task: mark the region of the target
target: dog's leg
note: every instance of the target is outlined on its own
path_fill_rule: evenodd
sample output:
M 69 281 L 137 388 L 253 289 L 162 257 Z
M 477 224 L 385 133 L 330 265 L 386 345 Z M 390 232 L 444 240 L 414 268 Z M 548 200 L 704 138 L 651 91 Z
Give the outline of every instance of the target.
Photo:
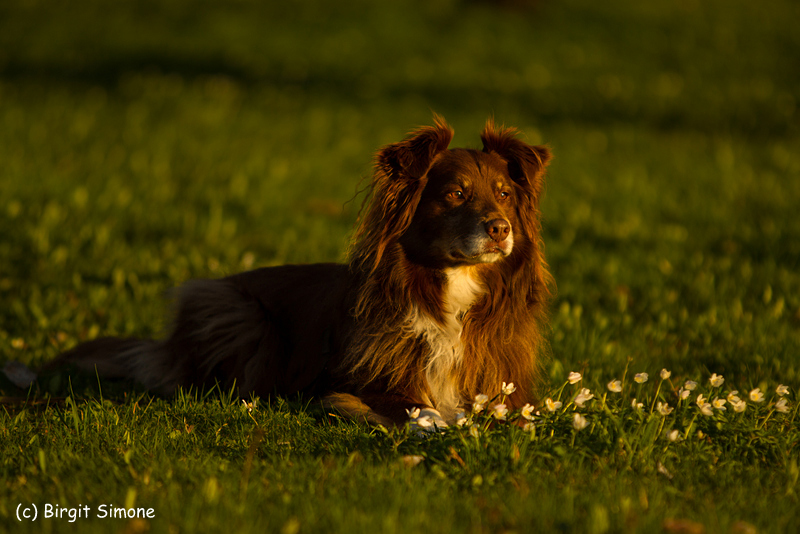
M 444 419 L 439 411 L 433 408 L 426 407 L 419 410 L 419 413 L 412 411 L 409 421 L 413 429 L 429 432 L 443 429 L 449 426 Z
M 338 393 L 334 393 L 322 398 L 323 407 L 327 410 L 331 410 L 354 420 L 374 424 L 382 425 L 388 428 L 395 426 L 396 422 L 389 418 L 380 415 L 375 412 L 359 398 L 350 394 Z
M 390 395 L 386 396 L 368 396 L 365 400 L 350 394 L 335 393 L 324 397 L 323 406 L 327 409 L 332 409 L 347 417 L 372 424 L 379 424 L 388 428 L 402 425 L 409 423 L 414 430 L 434 431 L 449 426 L 438 410 L 422 404 L 416 404 L 408 399 Z M 371 406 L 382 409 L 381 413 L 376 412 Z

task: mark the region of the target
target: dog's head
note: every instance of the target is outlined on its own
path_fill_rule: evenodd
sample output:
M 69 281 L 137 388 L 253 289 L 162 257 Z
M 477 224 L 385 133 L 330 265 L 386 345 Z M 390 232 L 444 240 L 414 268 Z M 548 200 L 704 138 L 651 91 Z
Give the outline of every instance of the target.
M 364 227 L 372 214 L 372 224 L 379 224 L 383 248 L 374 259 L 376 265 L 390 240 L 398 241 L 410 262 L 426 267 L 443 268 L 465 265 L 498 262 L 514 253 L 516 244 L 532 242 L 538 229 L 538 209 L 545 169 L 550 159 L 550 152 L 546 147 L 529 145 L 517 139 L 513 129 L 499 128 L 490 120 L 482 133 L 483 150 L 461 149 L 447 149 L 453 132 L 442 119 L 437 117 L 435 125 L 418 130 L 404 141 L 387 146 L 378 153 L 371 211 L 362 223 L 360 234 L 369 230 Z
M 490 119 L 481 135 L 484 150 L 448 149 L 453 130 L 437 116 L 436 125 L 418 130 L 405 140 L 385 147 L 378 153 L 373 206 L 379 210 L 380 225 L 384 228 L 383 239 L 394 239 L 399 242 L 409 260 L 424 267 L 441 268 L 500 261 L 514 252 L 515 242 L 534 239 L 538 226 L 538 206 L 546 167 L 551 158 L 547 147 L 529 145 L 516 138 L 516 130 L 498 127 Z

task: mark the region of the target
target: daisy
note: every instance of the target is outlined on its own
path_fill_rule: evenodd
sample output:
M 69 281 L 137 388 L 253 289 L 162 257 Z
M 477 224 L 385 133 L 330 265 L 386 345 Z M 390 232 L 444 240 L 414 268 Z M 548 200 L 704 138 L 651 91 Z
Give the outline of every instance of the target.
M 588 420 L 579 413 L 575 413 L 573 420 L 573 427 L 578 431 L 582 430 L 588 426 Z
M 497 404 L 492 407 L 492 416 L 499 420 L 506 420 L 508 412 L 508 407 L 504 404 Z
M 736 403 L 741 402 L 741 400 L 738 395 L 738 390 L 733 390 L 727 395 L 727 399 L 731 404 L 735 404 Z
M 575 397 L 574 402 L 578 407 L 583 408 L 584 403 L 589 400 L 595 397 L 587 388 L 583 388 L 579 394 Z
M 516 386 L 512 383 L 508 383 L 507 385 L 504 381 L 502 384 L 502 393 L 507 396 L 510 395 L 516 391 Z
M 644 372 L 640 373 L 637 373 L 634 378 L 635 382 L 642 384 L 648 381 L 649 377 L 648 373 Z
M 784 396 L 788 394 L 789 390 L 788 386 L 783 385 L 779 385 L 776 389 L 776 393 L 780 396 Z
M 682 387 L 679 391 L 679 397 L 683 400 L 685 400 L 690 396 L 691 392 L 690 390 L 683 388 Z
M 722 375 L 717 375 L 715 372 L 710 378 L 710 382 L 713 387 L 719 387 L 724 383 L 724 379 Z
M 775 410 L 781 413 L 789 413 L 790 409 L 787 399 L 781 398 L 775 405 Z
M 677 429 L 673 429 L 675 430 L 670 431 L 667 436 L 670 442 L 677 442 L 681 440 L 680 433 Z
M 533 419 L 533 414 L 534 406 L 528 403 L 527 403 L 522 407 L 520 412 L 522 417 L 530 421 L 531 420 Z
M 468 419 L 465 413 L 461 412 L 457 414 L 456 419 L 456 425 L 460 427 L 462 427 L 466 425 L 468 421 Z
M 619 380 L 613 380 L 607 384 L 607 387 L 609 391 L 613 392 L 618 393 L 622 391 L 622 382 Z
M 713 416 L 713 408 L 712 404 L 707 402 L 702 394 L 696 398 L 696 403 L 700 409 L 702 414 L 706 416 Z
M 692 391 L 698 386 L 697 382 L 690 380 L 686 380 L 684 387 L 687 391 Z
M 753 402 L 759 403 L 764 401 L 764 396 L 762 392 L 761 393 L 760 388 L 756 388 L 752 390 L 751 390 L 749 394 L 749 399 Z
M 667 403 L 658 402 L 657 405 L 657 409 L 659 413 L 663 416 L 666 416 L 670 414 L 674 409 L 670 407 Z
M 643 407 L 643 403 L 639 402 L 638 403 L 635 397 L 632 401 L 631 405 L 633 409 L 637 410 L 641 410 Z
M 487 395 L 483 394 L 479 394 L 475 397 L 475 401 L 473 405 L 473 412 L 476 413 L 482 412 L 484 408 L 489 399 Z
M 670 378 L 671 376 L 671 372 L 665 369 L 662 369 L 660 373 L 660 376 L 662 380 L 666 380 Z
M 545 405 L 549 412 L 554 412 L 562 407 L 562 402 L 560 401 L 554 401 L 550 398 L 546 398 Z
M 657 471 L 669 479 L 673 479 L 673 476 L 666 467 L 662 465 L 660 461 L 657 464 Z
M 403 464 L 407 467 L 413 467 L 417 465 L 423 461 L 425 457 L 418 455 L 407 455 L 402 457 Z
M 746 402 L 741 400 L 737 400 L 736 402 L 731 402 L 735 412 L 737 413 L 741 413 L 745 411 L 747 404 Z
M 568 380 L 570 384 L 574 384 L 582 380 L 582 376 L 580 373 L 574 372 L 570 372 L 568 376 Z
M 726 411 L 726 409 L 723 404 L 727 403 L 725 399 L 716 398 L 712 401 L 712 405 L 716 410 L 725 411 Z

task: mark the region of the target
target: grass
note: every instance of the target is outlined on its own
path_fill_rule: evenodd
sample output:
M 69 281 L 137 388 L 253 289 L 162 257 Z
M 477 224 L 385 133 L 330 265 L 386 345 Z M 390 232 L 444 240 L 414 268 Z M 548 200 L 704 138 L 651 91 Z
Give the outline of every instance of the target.
M 564 403 L 556 413 L 544 412 L 534 434 L 504 423 L 489 427 L 476 439 L 460 428 L 422 438 L 411 432 L 386 433 L 327 415 L 310 399 L 260 399 L 252 413 L 228 392 L 186 392 L 174 399 L 154 398 L 127 385 L 59 375 L 44 377 L 32 391 L 18 390 L 0 374 L 0 531 L 17 532 L 332 532 L 790 532 L 798 530 L 800 331 L 800 155 L 797 5 L 786 0 L 758 6 L 740 0 L 697 2 L 540 2 L 522 10 L 456 0 L 391 5 L 364 1 L 287 3 L 174 1 L 170 2 L 44 2 L 13 0 L 0 9 L 0 358 L 37 366 L 77 343 L 102 334 L 152 336 L 162 332 L 166 291 L 192 277 L 215 277 L 262 265 L 340 260 L 360 202 L 356 194 L 375 150 L 440 112 L 456 127 L 455 146 L 474 146 L 487 115 L 520 128 L 531 142 L 547 142 L 555 154 L 543 207 L 546 252 L 559 288 L 551 316 L 550 396 Z M 736 389 L 749 406 L 701 415 L 695 395 L 679 403 L 676 391 L 690 378 L 710 400 Z M 17 505 L 91 506 L 92 519 L 16 521 Z M 154 519 L 96 519 L 99 505 L 153 507 Z M 585 386 L 596 396 L 582 410 L 590 425 L 575 431 L 573 396 Z M 789 385 L 789 413 L 776 412 L 778 384 Z M 622 394 L 607 391 L 606 383 L 625 376 Z M 571 370 L 583 372 L 583 382 L 563 387 Z M 713 372 L 726 377 L 719 390 L 707 382 Z M 746 400 L 755 387 L 765 393 L 764 403 Z M 657 401 L 675 408 L 667 417 L 658 414 Z M 640 371 L 651 375 L 641 387 L 631 377 Z M 629 405 L 633 396 L 645 404 L 640 412 Z M 662 367 L 673 375 L 659 387 Z

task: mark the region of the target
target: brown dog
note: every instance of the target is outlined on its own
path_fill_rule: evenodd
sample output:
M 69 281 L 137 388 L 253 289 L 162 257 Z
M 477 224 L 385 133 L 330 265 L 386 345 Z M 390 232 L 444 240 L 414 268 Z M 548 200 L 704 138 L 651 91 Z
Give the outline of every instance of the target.
M 434 126 L 418 129 L 405 140 L 378 151 L 370 196 L 350 248 L 348 264 L 291 265 L 259 269 L 218 280 L 193 280 L 179 289 L 177 312 L 171 335 L 163 341 L 105 338 L 83 344 L 58 358 L 105 377 L 131 377 L 157 393 L 168 394 L 183 386 L 237 385 L 240 395 L 313 395 L 349 416 L 387 425 L 405 422 L 408 409 L 419 407 L 440 426 L 451 421 L 478 394 L 497 395 L 503 382 L 515 382 L 518 390 L 505 400 L 510 410 L 531 402 L 541 375 L 545 310 L 552 280 L 544 259 L 540 235 L 539 203 L 550 154 L 545 146 L 530 146 L 515 138 L 515 130 L 496 127 L 490 119 L 481 135 L 484 150 L 448 149 L 453 130 L 438 116 Z

